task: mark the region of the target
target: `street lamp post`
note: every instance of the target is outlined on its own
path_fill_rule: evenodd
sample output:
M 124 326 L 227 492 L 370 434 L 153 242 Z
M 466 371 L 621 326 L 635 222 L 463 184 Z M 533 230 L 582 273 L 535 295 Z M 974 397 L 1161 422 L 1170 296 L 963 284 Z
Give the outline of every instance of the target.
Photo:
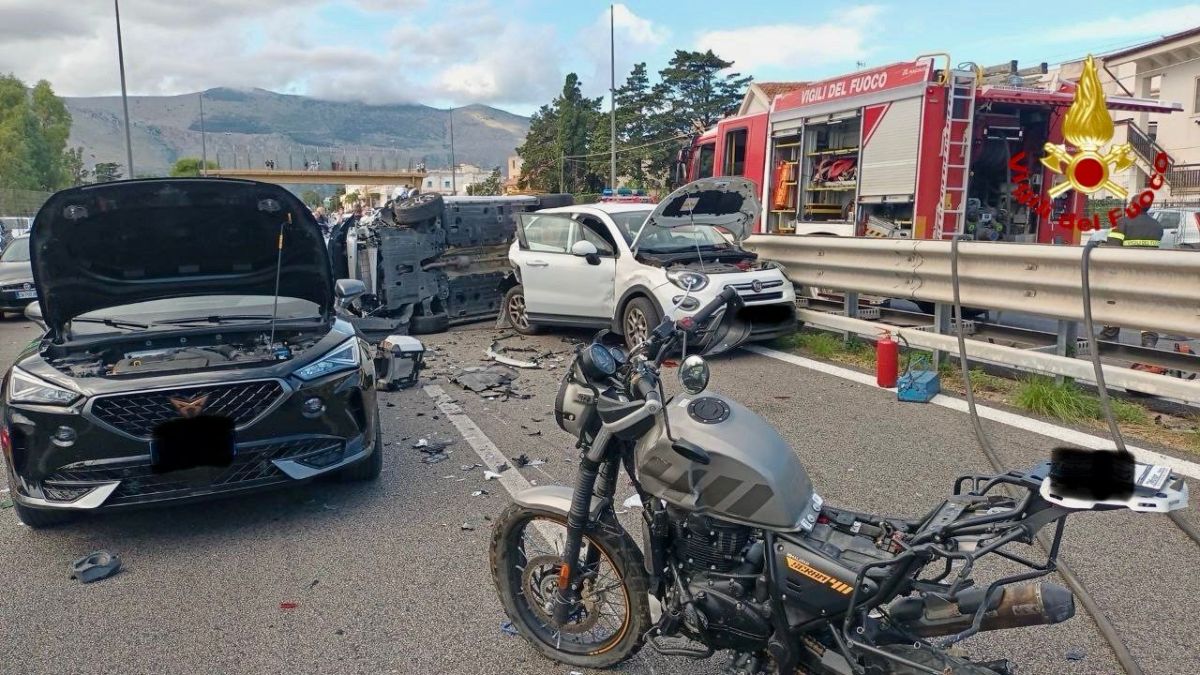
M 448 109 L 449 121 L 450 162 L 452 190 L 452 195 L 457 195 L 456 178 L 456 166 L 454 148 L 453 108 L 452 106 Z
M 199 93 L 199 115 L 202 149 L 202 160 L 200 170 L 202 176 L 206 175 L 207 167 L 206 139 L 203 106 L 203 92 Z
M 127 152 L 128 174 L 130 178 L 134 177 L 134 172 L 129 114 L 128 107 L 126 81 L 123 54 L 123 47 L 120 23 L 119 8 L 119 0 L 114 0 L 114 9 L 116 21 L 120 76 Z

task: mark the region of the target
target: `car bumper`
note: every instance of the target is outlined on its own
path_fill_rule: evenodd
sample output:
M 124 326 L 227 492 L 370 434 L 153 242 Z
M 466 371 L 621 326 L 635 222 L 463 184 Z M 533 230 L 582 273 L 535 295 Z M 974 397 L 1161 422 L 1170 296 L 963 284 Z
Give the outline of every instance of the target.
M 249 425 L 237 429 L 233 462 L 226 466 L 193 468 L 160 473 L 151 465 L 150 440 L 123 433 L 94 418 L 91 405 L 81 404 L 70 411 L 50 411 L 44 406 L 8 406 L 4 419 L 13 439 L 8 463 L 13 501 L 30 508 L 81 511 L 106 510 L 217 497 L 305 481 L 366 459 L 375 450 L 373 441 L 378 423 L 373 389 L 363 388 L 361 370 L 301 386 L 288 386 L 269 411 Z M 315 417 L 303 416 L 302 401 L 318 395 L 327 403 L 324 413 Z M 56 443 L 51 434 L 63 425 L 77 430 L 77 441 L 66 448 Z
M 29 304 L 37 301 L 36 291 L 34 297 L 22 298 L 18 298 L 18 293 L 25 292 L 24 290 L 19 291 L 13 290 L 0 290 L 0 311 L 18 312 L 19 311 L 23 312 Z

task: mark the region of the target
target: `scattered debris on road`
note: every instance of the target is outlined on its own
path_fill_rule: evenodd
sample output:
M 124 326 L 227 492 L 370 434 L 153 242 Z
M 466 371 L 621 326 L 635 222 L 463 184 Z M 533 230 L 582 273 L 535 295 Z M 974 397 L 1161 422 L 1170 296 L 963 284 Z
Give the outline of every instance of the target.
M 493 472 L 489 470 L 484 470 L 484 480 L 493 480 L 498 479 L 501 477 L 499 473 Z
M 502 364 L 519 368 L 528 369 L 536 369 L 541 367 L 536 360 L 521 360 L 507 355 L 512 352 L 533 353 L 537 354 L 535 349 L 517 347 L 513 348 L 501 346 L 499 343 L 502 338 L 493 341 L 490 346 L 484 351 L 488 358 Z
M 508 620 L 500 622 L 500 630 L 504 633 L 510 636 L 517 636 L 518 632 L 514 625 L 512 621 Z
M 78 559 L 72 563 L 70 578 L 86 584 L 105 579 L 119 572 L 121 568 L 121 562 L 119 557 L 105 550 L 98 550 Z
M 468 367 L 458 371 L 449 377 L 450 381 L 489 400 L 497 399 L 506 400 L 510 398 L 527 399 L 532 395 L 520 393 L 514 390 L 512 384 L 519 376 L 516 370 L 503 365 L 493 364 L 494 365 Z
M 279 606 L 281 610 L 293 610 L 299 607 L 299 603 L 296 602 L 287 601 L 281 602 Z
M 638 508 L 642 508 L 643 506 L 640 495 L 634 494 L 625 500 L 622 504 L 623 507 L 627 509 Z
M 467 522 L 463 522 L 461 526 L 461 531 L 474 531 L 476 527 Z
M 472 498 L 473 497 L 487 496 L 491 494 L 486 490 L 480 489 L 471 493 Z
M 1067 650 L 1065 655 L 1067 660 L 1075 662 L 1083 660 L 1086 656 L 1085 650 L 1078 648 L 1072 648 Z
M 460 466 L 460 470 L 464 472 L 473 470 L 475 468 L 479 468 L 483 466 L 477 463 L 472 464 L 465 464 Z
M 427 464 L 435 464 L 449 459 L 449 454 L 444 450 L 453 444 L 453 441 L 437 440 L 438 439 L 430 440 L 426 438 L 421 438 L 413 444 L 413 448 L 417 449 L 425 455 L 421 461 Z

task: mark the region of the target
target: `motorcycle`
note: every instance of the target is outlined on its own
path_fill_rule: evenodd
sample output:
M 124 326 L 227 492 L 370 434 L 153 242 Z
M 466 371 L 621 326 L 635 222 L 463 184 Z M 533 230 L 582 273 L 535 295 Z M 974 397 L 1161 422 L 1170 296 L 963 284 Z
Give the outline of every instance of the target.
M 581 453 L 574 486 L 539 486 L 520 492 L 495 523 L 489 554 L 498 596 L 517 631 L 546 657 L 573 666 L 603 669 L 627 659 L 645 645 L 662 654 L 707 658 L 719 650 L 733 652 L 726 673 L 752 673 L 1006 675 L 1016 671 L 1011 661 L 972 661 L 949 647 L 979 632 L 1059 623 L 1074 616 L 1074 595 L 1063 586 L 1039 578 L 1054 572 L 1067 516 L 1079 511 L 1120 509 L 1163 512 L 1187 507 L 1187 485 L 1167 468 L 1137 465 L 1132 493 L 1087 495 L 1057 489 L 1049 460 L 1024 471 L 959 476 L 950 495 L 922 517 L 903 518 L 856 511 L 828 504 L 818 495 L 796 453 L 768 422 L 735 401 L 707 390 L 710 370 L 701 355 L 686 355 L 688 341 L 704 345 L 703 335 L 731 321 L 742 301 L 735 290 L 728 289 L 689 318 L 665 318 L 632 353 L 603 345 L 604 330 L 578 351 L 562 380 L 554 408 L 559 427 L 575 436 Z M 622 470 L 631 481 L 641 505 L 641 548 L 619 522 L 614 501 Z M 972 576 L 981 560 L 995 556 L 1022 569 L 977 586 Z M 667 356 L 681 350 L 680 394 L 664 398 L 660 372 Z M 1015 551 L 1045 529 L 1053 533 L 1044 560 Z

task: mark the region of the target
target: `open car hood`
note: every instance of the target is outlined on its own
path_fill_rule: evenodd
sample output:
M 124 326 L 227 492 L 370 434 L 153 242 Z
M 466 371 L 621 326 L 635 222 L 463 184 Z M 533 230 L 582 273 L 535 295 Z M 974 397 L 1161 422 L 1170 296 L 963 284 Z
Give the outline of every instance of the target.
M 315 302 L 327 317 L 333 308 L 333 280 L 327 252 L 317 223 L 298 198 L 280 186 L 243 180 L 195 178 L 130 180 L 73 188 L 54 194 L 38 212 L 31 230 L 31 262 L 45 321 L 53 336 L 62 336 L 65 324 L 82 314 L 109 307 L 159 299 L 205 295 L 274 295 L 279 236 L 283 234 L 279 295 Z
M 648 219 L 646 224 L 669 228 L 700 224 L 720 227 L 730 232 L 736 242 L 740 242 L 751 234 L 751 229 L 758 217 L 760 208 L 753 183 L 745 178 L 735 177 L 716 177 L 696 180 L 677 189 L 659 203 Z

